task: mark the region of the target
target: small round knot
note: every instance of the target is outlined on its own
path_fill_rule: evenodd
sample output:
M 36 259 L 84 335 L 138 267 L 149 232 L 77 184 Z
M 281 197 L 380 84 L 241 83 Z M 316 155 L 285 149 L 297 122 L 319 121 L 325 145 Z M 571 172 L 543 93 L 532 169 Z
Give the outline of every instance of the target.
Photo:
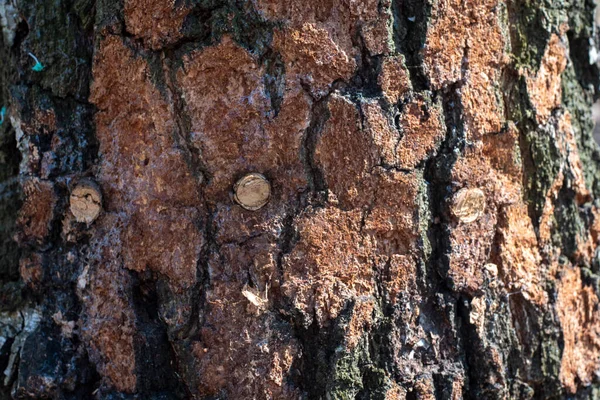
M 473 222 L 482 216 L 485 208 L 485 195 L 483 191 L 477 188 L 470 189 L 468 188 L 463 188 L 454 194 L 451 210 L 455 217 L 459 219 L 460 222 L 467 223 Z
M 86 179 L 79 182 L 70 194 L 70 209 L 77 222 L 86 222 L 89 226 L 99 215 L 102 208 L 102 196 L 99 187 L 95 182 Z
M 234 186 L 234 200 L 245 209 L 253 211 L 262 208 L 269 200 L 271 192 L 271 187 L 269 182 L 262 174 L 256 173 L 251 173 L 246 175 L 237 181 Z

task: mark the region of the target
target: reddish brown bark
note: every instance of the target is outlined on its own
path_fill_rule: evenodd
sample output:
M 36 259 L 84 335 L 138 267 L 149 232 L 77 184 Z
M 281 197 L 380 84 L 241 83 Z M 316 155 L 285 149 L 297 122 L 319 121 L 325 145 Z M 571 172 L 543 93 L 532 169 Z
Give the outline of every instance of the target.
M 592 5 L 555 0 L 539 4 L 518 0 L 277 1 L 55 0 L 41 4 L 28 0 L 0 2 L 1 54 L 8 61 L 0 69 L 0 103 L 8 107 L 0 132 L 0 179 L 0 251 L 0 369 L 6 371 L 0 395 L 16 398 L 380 399 L 591 398 L 599 396 L 600 346 L 599 290 L 600 153 L 592 138 L 590 107 L 599 87 Z M 41 60 L 44 69 L 32 70 L 29 51 Z M 248 175 L 261 184 L 238 192 Z M 102 199 L 102 212 L 85 213 Z M 82 194 L 82 186 L 102 193 Z

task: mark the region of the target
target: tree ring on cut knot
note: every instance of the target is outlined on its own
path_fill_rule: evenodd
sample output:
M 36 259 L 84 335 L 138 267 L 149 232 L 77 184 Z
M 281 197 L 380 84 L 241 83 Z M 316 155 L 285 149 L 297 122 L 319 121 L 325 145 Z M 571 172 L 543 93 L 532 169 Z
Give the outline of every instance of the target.
M 477 188 L 470 189 L 468 188 L 463 188 L 454 194 L 451 210 L 454 216 L 459 219 L 460 222 L 467 223 L 473 222 L 482 216 L 485 208 L 485 195 L 483 191 Z
M 99 216 L 102 208 L 102 197 L 99 186 L 94 182 L 86 179 L 79 182 L 70 195 L 70 209 L 77 222 L 84 222 L 89 225 Z
M 257 173 L 251 173 L 238 180 L 234 186 L 234 200 L 245 209 L 253 211 L 260 209 L 269 201 L 271 190 L 270 182 L 261 174 Z

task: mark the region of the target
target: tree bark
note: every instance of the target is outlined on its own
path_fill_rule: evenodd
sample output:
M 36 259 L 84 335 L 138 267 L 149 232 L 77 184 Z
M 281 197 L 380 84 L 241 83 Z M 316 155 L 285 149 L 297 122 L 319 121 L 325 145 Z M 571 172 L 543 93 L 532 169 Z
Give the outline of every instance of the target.
M 23 399 L 588 399 L 600 398 L 600 153 L 594 140 L 591 107 L 600 90 L 595 5 L 591 0 L 321 0 L 177 0 L 0 0 L 0 107 L 6 107 L 0 127 L 0 363 L 0 397 Z

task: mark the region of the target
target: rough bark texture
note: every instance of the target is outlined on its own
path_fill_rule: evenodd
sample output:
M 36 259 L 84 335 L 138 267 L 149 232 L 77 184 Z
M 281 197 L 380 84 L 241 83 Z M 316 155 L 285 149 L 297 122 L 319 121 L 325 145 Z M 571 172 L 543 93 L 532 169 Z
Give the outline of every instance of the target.
M 0 372 L 0 397 L 46 399 L 581 399 L 600 398 L 600 153 L 592 138 L 591 104 L 600 93 L 593 0 L 81 0 L 0 0 L 0 107 L 7 107 L 0 130 Z M 249 172 L 263 174 L 270 183 L 270 201 L 258 210 L 246 210 L 234 201 L 234 184 Z M 70 208 L 71 198 L 85 214 L 85 202 L 99 199 L 71 193 L 81 184 L 100 189 L 104 211 L 92 223 L 78 222 Z

